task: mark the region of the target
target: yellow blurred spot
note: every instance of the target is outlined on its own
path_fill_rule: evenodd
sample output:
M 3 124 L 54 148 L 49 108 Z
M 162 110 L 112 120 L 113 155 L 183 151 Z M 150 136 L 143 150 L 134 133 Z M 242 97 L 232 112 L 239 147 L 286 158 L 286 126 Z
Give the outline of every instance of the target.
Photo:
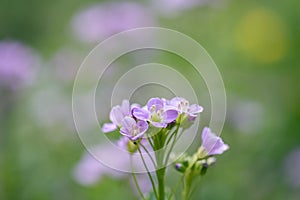
M 287 37 L 285 24 L 281 20 L 276 14 L 271 11 L 264 9 L 260 8 L 256 8 L 256 9 L 249 11 L 246 15 L 242 17 L 240 22 L 237 27 L 236 34 L 236 38 L 237 46 L 243 53 L 256 60 L 265 63 L 272 63 L 278 61 L 283 58 L 286 53 L 287 47 Z

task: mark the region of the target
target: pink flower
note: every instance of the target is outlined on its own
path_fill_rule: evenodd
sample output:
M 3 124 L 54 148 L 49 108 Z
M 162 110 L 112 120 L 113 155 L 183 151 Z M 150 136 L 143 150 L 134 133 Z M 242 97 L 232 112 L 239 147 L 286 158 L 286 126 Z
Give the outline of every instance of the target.
M 204 148 L 206 155 L 212 155 L 221 154 L 225 151 L 229 149 L 229 146 L 223 142 L 223 140 L 212 132 L 209 127 L 205 127 L 203 130 L 202 135 L 202 147 Z
M 120 2 L 116 3 L 104 3 L 92 6 L 80 12 L 76 15 L 74 17 L 71 24 L 73 31 L 75 35 L 80 41 L 88 43 L 92 43 L 99 42 L 104 39 L 114 34 L 128 29 L 141 27 L 148 26 L 153 26 L 153 20 L 151 16 L 146 8 L 140 4 L 132 2 Z
M 14 41 L 2 41 L 0 44 L 0 85 L 3 85 L 4 87 L 8 87 L 12 89 L 18 88 L 29 83 L 33 78 L 34 72 L 38 62 L 38 58 L 32 49 L 18 42 Z

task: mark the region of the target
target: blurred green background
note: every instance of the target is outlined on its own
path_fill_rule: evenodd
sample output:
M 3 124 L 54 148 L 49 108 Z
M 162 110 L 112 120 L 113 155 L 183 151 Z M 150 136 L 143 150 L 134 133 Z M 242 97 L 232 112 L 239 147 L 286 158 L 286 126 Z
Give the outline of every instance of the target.
M 211 169 L 196 192 L 194 199 L 214 200 L 253 199 L 265 200 L 300 199 L 300 130 L 299 126 L 300 116 L 300 95 L 298 87 L 300 83 L 300 20 L 300 2 L 296 0 L 282 1 L 261 0 L 251 1 L 226 0 L 202 1 L 189 5 L 177 7 L 169 0 L 165 9 L 162 5 L 156 5 L 151 1 L 134 1 L 149 12 L 150 22 L 145 24 L 165 27 L 177 30 L 190 36 L 202 44 L 216 63 L 223 77 L 228 99 L 228 113 L 222 136 L 231 149 L 218 159 L 217 166 Z M 35 67 L 27 68 L 34 73 L 28 84 L 23 83 L 23 78 L 19 80 L 18 75 L 0 72 L 1 95 L 0 104 L 0 199 L 6 200 L 28 199 L 32 200 L 63 199 L 138 199 L 127 178 L 121 179 L 105 176 L 98 183 L 88 186 L 81 185 L 74 179 L 73 171 L 84 152 L 84 147 L 77 136 L 72 119 L 71 106 L 71 96 L 74 76 L 84 57 L 97 43 L 113 32 L 109 32 L 95 40 L 76 33 L 76 26 L 72 22 L 79 13 L 86 9 L 107 4 L 107 2 L 88 0 L 84 1 L 74 0 L 49 1 L 29 0 L 25 1 L 15 0 L 0 0 L 0 59 L 4 60 L 2 46 L 3 42 L 18 43 L 29 49 L 35 59 L 34 63 Z M 117 23 L 104 18 L 108 23 L 101 29 L 109 29 L 111 23 Z M 111 14 L 122 22 L 120 11 Z M 5 62 L 0 61 L 0 71 L 5 68 Z M 171 60 L 166 53 L 164 60 Z M 13 55 L 13 50 L 6 55 Z

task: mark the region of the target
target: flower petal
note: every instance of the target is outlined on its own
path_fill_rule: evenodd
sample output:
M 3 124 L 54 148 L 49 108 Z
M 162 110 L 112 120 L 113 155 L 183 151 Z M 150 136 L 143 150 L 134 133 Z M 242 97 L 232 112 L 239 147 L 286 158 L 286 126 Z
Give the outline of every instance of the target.
M 187 100 L 181 97 L 175 97 L 170 100 L 170 104 L 176 107 L 177 108 L 181 101 L 182 102 L 189 102 Z
M 203 112 L 203 107 L 200 106 L 196 104 L 192 104 L 194 105 L 190 105 L 189 109 L 190 107 L 189 113 L 194 115 L 199 113 L 202 112 Z
M 125 117 L 122 122 L 122 127 L 127 128 L 125 129 L 130 129 L 137 124 L 136 123 L 136 122 L 133 118 L 129 117 Z
M 221 138 L 218 138 L 218 139 L 211 149 L 209 153 L 209 155 L 212 155 L 221 154 L 225 151 L 229 149 L 229 147 L 226 143 L 225 145 Z
M 148 101 L 147 106 L 147 107 L 150 112 L 151 107 L 154 106 L 156 107 L 156 110 L 161 109 L 163 108 L 164 104 L 163 100 L 162 100 L 159 98 L 152 98 Z
M 160 122 L 156 122 L 150 121 L 152 125 L 158 128 L 166 128 L 167 126 L 167 124 L 165 123 Z
M 148 128 L 148 123 L 144 121 L 141 121 L 137 122 L 137 125 L 140 129 L 140 133 L 130 139 L 135 140 L 136 140 L 140 138 L 144 135 Z
M 164 117 L 164 120 L 162 120 L 166 123 L 169 123 L 175 121 L 178 115 L 178 111 L 174 110 L 168 110 L 163 113 Z
M 202 133 L 202 143 L 205 143 L 207 137 L 209 132 L 210 132 L 210 128 L 206 127 L 204 127 Z
M 111 132 L 117 129 L 117 126 L 115 124 L 111 123 L 107 123 L 103 124 L 102 128 L 102 132 L 105 133 Z
M 110 119 L 112 122 L 113 123 L 118 126 L 121 126 L 123 118 L 124 118 L 124 116 L 121 110 L 120 106 L 116 106 L 114 107 L 113 107 L 110 113 Z
M 122 126 L 120 130 L 120 132 L 121 134 L 126 136 L 131 137 L 131 133 L 132 127 L 134 127 L 136 124 L 135 120 L 133 118 L 129 117 L 125 117 L 122 122 Z
M 202 147 L 204 148 L 208 155 L 222 154 L 225 151 L 229 149 L 229 146 L 223 142 L 221 138 L 214 134 L 209 128 L 205 127 L 203 130 L 202 135 Z
M 130 104 L 128 100 L 123 100 L 120 108 L 122 113 L 123 113 L 124 116 L 129 116 L 130 114 Z
M 144 121 L 148 120 L 149 116 L 149 112 L 147 110 L 140 108 L 134 108 L 132 112 L 134 117 L 135 117 L 140 120 L 144 120 Z

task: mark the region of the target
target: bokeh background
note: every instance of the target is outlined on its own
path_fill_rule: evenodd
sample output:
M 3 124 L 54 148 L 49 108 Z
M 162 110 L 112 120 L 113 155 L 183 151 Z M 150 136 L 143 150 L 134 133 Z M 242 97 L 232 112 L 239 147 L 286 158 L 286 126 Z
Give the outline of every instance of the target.
M 298 86 L 300 82 L 300 25 L 300 4 L 298 0 L 280 1 L 263 0 L 257 1 L 219 0 L 184 0 L 113 1 L 73 0 L 50 1 L 28 0 L 0 0 L 0 7 L 0 199 L 7 200 L 28 199 L 32 200 L 69 199 L 138 199 L 128 176 L 120 176 L 111 171 L 95 169 L 95 162 L 82 168 L 87 172 L 77 172 L 85 150 L 77 135 L 71 112 L 71 98 L 73 82 L 76 72 L 84 58 L 96 44 L 114 33 L 131 28 L 146 26 L 160 26 L 177 30 L 190 36 L 203 45 L 216 63 L 224 79 L 228 100 L 228 109 L 226 121 L 222 136 L 231 149 L 219 158 L 216 167 L 211 169 L 194 195 L 194 199 L 215 200 L 252 199 L 265 200 L 300 199 L 300 95 Z M 118 60 L 118 66 L 150 60 L 148 55 L 159 61 L 184 69 L 188 64 L 162 52 L 158 59 L 156 53 L 145 51 L 140 55 Z M 116 78 L 121 74 L 111 69 L 107 74 Z M 168 184 L 172 186 L 174 176 L 169 175 Z M 99 127 L 94 130 L 102 134 Z

